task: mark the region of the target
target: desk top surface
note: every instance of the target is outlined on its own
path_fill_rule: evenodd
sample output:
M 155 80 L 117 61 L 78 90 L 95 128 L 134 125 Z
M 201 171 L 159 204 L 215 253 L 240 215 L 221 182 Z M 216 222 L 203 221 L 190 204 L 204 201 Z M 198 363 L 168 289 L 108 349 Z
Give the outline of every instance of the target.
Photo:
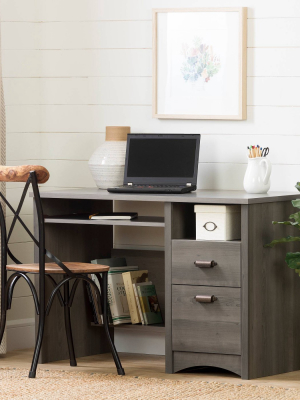
M 198 190 L 190 193 L 180 194 L 144 194 L 138 193 L 134 194 L 122 193 L 112 193 L 96 188 L 85 188 L 81 189 L 71 189 L 51 191 L 45 191 L 41 192 L 41 198 L 72 199 L 109 200 L 137 201 L 171 202 L 217 204 L 248 204 L 263 203 L 292 200 L 296 198 L 300 198 L 300 194 L 297 192 L 270 192 L 267 194 L 249 194 L 244 191 L 203 190 Z

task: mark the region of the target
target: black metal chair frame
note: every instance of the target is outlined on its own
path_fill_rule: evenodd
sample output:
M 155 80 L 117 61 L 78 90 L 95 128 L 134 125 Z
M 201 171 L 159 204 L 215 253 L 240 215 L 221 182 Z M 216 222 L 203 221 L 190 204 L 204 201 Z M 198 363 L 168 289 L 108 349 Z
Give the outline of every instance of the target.
M 42 204 L 39 192 L 37 176 L 35 171 L 31 171 L 25 185 L 17 210 L 13 208 L 0 191 L 0 197 L 13 213 L 14 217 L 8 235 L 7 232 L 4 211 L 0 203 L 1 249 L 1 310 L 0 333 L 0 344 L 2 340 L 6 323 L 6 316 L 7 310 L 11 308 L 14 287 L 20 278 L 24 278 L 31 290 L 35 305 L 36 312 L 39 317 L 39 322 L 37 336 L 31 368 L 29 374 L 29 378 L 35 378 L 38 361 L 42 343 L 44 330 L 45 318 L 49 313 L 56 294 L 60 303 L 64 308 L 64 314 L 65 326 L 71 367 L 77 365 L 75 355 L 72 333 L 70 311 L 78 285 L 81 280 L 87 282 L 95 288 L 100 309 L 103 309 L 103 323 L 107 339 L 110 345 L 113 358 L 119 375 L 125 375 L 117 352 L 110 334 L 107 309 L 108 305 L 107 298 L 107 283 L 108 273 L 104 272 L 96 274 L 101 290 L 101 294 L 94 281 L 83 274 L 75 274 L 68 269 L 61 261 L 45 249 L 45 231 Z M 7 280 L 7 254 L 17 264 L 22 264 L 12 253 L 8 247 L 8 243 L 14 228 L 18 220 L 39 249 L 39 297 L 34 285 L 25 272 L 16 271 Z M 25 199 L 30 184 L 32 185 L 36 207 L 38 223 L 39 240 L 37 240 L 25 224 L 19 215 Z M 63 269 L 67 276 L 57 284 L 51 275 L 45 273 L 45 255 Z M 45 292 L 45 278 L 46 276 L 54 287 L 46 306 Z M 73 280 L 71 291 L 69 285 Z M 60 288 L 63 287 L 63 296 L 61 293 Z

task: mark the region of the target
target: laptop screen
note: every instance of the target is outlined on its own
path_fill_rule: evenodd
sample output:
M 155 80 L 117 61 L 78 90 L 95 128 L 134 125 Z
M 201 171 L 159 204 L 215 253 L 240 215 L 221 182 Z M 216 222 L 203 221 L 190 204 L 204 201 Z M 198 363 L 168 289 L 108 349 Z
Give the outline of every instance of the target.
M 133 183 L 164 183 L 185 184 L 188 182 L 196 184 L 199 152 L 199 145 L 200 135 L 185 135 L 151 134 L 147 135 L 143 134 L 128 134 L 125 175 L 124 183 L 132 182 Z

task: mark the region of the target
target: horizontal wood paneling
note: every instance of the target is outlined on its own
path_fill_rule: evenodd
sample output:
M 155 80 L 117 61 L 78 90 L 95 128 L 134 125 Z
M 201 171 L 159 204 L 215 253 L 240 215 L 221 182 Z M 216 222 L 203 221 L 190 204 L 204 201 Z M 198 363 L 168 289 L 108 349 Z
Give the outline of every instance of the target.
M 2 22 L 2 32 L 3 36 L 2 45 L 2 49 L 88 49 L 107 48 L 111 49 L 116 48 L 152 48 L 152 25 L 150 20 L 136 21 L 131 20 L 127 21 L 114 20 L 116 21 L 89 21 L 36 23 L 32 22 Z M 250 19 L 248 23 L 248 47 L 300 47 L 300 29 L 299 18 L 291 18 L 274 18 L 266 20 L 262 19 Z
M 26 296 L 24 297 L 14 298 L 12 302 L 12 306 L 11 310 L 8 311 L 7 318 L 8 321 L 15 320 L 31 318 L 33 318 L 35 313 L 34 304 L 34 302 L 32 296 Z
M 300 90 L 300 77 L 249 77 L 247 81 L 247 105 L 280 106 L 287 106 L 300 107 L 300 98 L 299 94 Z
M 95 50 L 3 50 L 3 77 L 42 77 L 103 76 L 107 74 L 110 76 L 135 76 L 151 76 L 151 50 L 144 49 L 126 50 L 113 50 Z M 293 77 L 300 76 L 298 65 L 300 58 L 300 48 L 248 48 L 248 76 L 289 76 Z M 106 54 L 108 55 L 108 60 L 104 59 Z M 139 65 L 142 68 L 137 72 Z M 115 56 L 119 51 L 119 57 Z M 281 63 L 277 60 L 285 60 Z M 138 60 L 136 65 L 134 60 Z M 98 66 L 102 63 L 101 67 Z
M 89 21 L 65 22 L 36 23 L 2 22 L 2 49 L 85 49 L 108 48 L 152 48 L 152 21 L 116 21 L 112 24 L 111 21 Z
M 32 241 L 30 237 L 22 226 L 19 222 L 16 222 L 12 235 L 10 239 L 9 243 L 16 243 Z M 32 215 L 22 215 L 21 217 L 23 221 L 30 230 L 32 233 L 33 231 L 33 220 Z M 10 228 L 13 220 L 13 216 L 8 216 L 6 219 L 7 227 L 8 232 Z
M 100 77 L 78 78 L 55 78 L 51 79 L 45 78 L 4 78 L 4 85 L 6 105 L 33 105 L 44 104 L 55 105 L 59 104 L 68 105 L 74 104 L 81 105 L 117 105 L 115 104 L 123 105 L 151 105 L 152 101 L 152 77 L 140 77 Z M 247 81 L 247 92 L 248 98 L 247 102 L 249 106 L 255 105 L 274 106 L 300 106 L 300 77 L 249 77 Z
M 22 132 L 18 133 L 9 133 L 7 136 L 7 159 L 10 160 L 14 159 L 23 160 L 31 159 L 32 160 L 54 159 L 69 160 L 88 160 L 92 154 L 105 140 L 105 133 L 67 133 L 61 134 L 60 132 L 52 133 L 43 133 L 37 132 L 33 133 L 29 132 L 25 133 Z M 13 145 L 18 142 L 18 146 Z
M 248 106 L 248 115 L 246 121 L 216 121 L 204 120 L 200 122 L 191 120 L 166 120 L 152 119 L 152 106 L 126 106 L 112 105 L 108 106 L 96 105 L 91 106 L 85 105 L 37 105 L 33 106 L 29 105 L 22 106 L 18 105 L 6 107 L 7 121 L 7 132 L 104 132 L 107 125 L 118 125 L 131 126 L 133 132 L 140 133 L 180 133 L 235 134 L 239 135 L 244 134 L 258 135 L 267 134 L 298 135 L 300 123 L 300 107 L 274 107 L 270 106 L 258 107 Z
M 138 0 L 75 0 L 64 0 L 64 8 L 60 0 L 54 0 L 50 1 L 46 0 L 26 0 L 2 0 L 2 12 L 1 19 L 5 21 L 70 21 L 103 20 L 136 20 L 151 19 L 151 8 L 205 7 L 208 4 L 198 0 L 185 0 L 184 4 L 179 0 L 149 0 L 145 2 Z M 249 0 L 247 1 L 239 1 L 238 6 L 248 7 L 248 18 L 300 17 L 300 5 L 298 0 L 287 0 L 283 3 L 257 0 Z M 224 0 L 210 0 L 209 7 L 224 7 Z M 234 0 L 228 0 L 225 7 L 236 7 L 238 3 Z
M 278 16 L 280 18 L 264 19 L 252 19 L 248 20 L 248 44 L 247 42 L 248 47 L 291 47 L 300 46 L 300 19 L 293 16 L 292 18 L 282 18 Z
M 247 75 L 250 76 L 271 76 L 269 77 L 284 76 L 296 77 L 300 76 L 300 70 L 298 66 L 300 58 L 300 48 L 249 48 L 247 52 Z
M 62 78 L 44 79 L 18 79 L 10 78 L 4 80 L 4 88 L 7 94 L 6 99 L 6 105 L 16 104 L 87 104 L 124 104 L 151 105 L 152 101 L 152 77 L 90 77 L 88 78 L 78 78 L 68 79 Z
M 3 66 L 2 71 L 4 77 L 67 77 L 118 76 L 151 76 L 152 72 L 152 51 L 148 49 L 96 49 L 92 50 L 2 50 L 3 58 Z
M 10 249 L 16 258 L 20 260 L 21 262 L 25 264 L 32 263 L 34 262 L 34 246 L 32 242 L 26 242 L 22 243 L 15 243 L 10 245 Z M 8 259 L 8 263 L 13 264 L 12 259 L 11 261 L 9 257 Z
M 15 287 L 13 295 L 14 298 L 29 296 L 33 296 L 32 295 L 31 291 L 26 281 L 22 278 L 20 278 Z M 9 272 L 8 273 L 8 277 L 12 275 L 13 273 L 13 271 Z M 32 275 L 31 277 L 31 278 L 33 282 Z
M 232 163 L 233 159 L 235 163 L 243 163 L 247 162 L 247 146 L 251 145 L 258 144 L 262 147 L 270 147 L 272 150 L 269 155 L 270 161 L 274 164 L 300 164 L 299 154 L 300 142 L 300 136 L 280 135 L 261 135 L 254 137 L 250 134 L 244 135 L 228 135 L 210 134 L 202 133 L 200 149 L 200 161 L 206 163 Z M 8 148 L 12 149 L 13 143 L 19 143 L 18 149 L 14 151 L 10 151 L 7 157 L 9 164 L 13 154 L 18 155 L 19 160 L 24 159 L 24 162 L 29 159 L 33 162 L 36 160 L 44 165 L 44 160 L 74 160 L 87 162 L 94 151 L 104 140 L 105 134 L 101 133 L 11 133 L 7 135 Z M 35 145 L 28 147 L 26 143 L 35 143 Z
M 7 198 L 11 205 L 16 209 L 19 203 L 20 197 L 21 197 L 24 185 L 23 186 L 23 187 L 16 183 L 17 187 L 13 184 L 9 184 L 7 185 L 6 194 Z M 21 216 L 26 215 L 32 215 L 33 213 L 33 202 L 32 198 L 27 195 L 25 198 L 22 209 L 20 214 Z M 59 188 L 54 187 L 45 187 L 41 185 L 40 185 L 39 189 L 41 193 L 44 190 L 55 190 Z M 6 213 L 7 217 L 13 215 L 9 208 L 7 206 L 6 208 Z M 30 188 L 29 193 L 31 190 Z

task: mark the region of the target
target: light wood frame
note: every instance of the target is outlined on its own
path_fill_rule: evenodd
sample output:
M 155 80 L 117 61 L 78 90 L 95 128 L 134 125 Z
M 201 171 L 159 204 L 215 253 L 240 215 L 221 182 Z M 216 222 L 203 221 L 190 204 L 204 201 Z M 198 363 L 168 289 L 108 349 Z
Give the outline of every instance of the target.
M 153 92 L 152 90 L 153 98 L 153 118 L 166 119 L 206 119 L 229 120 L 243 120 L 247 118 L 247 7 L 235 7 L 233 8 L 195 8 L 187 9 L 189 8 L 175 9 L 153 9 L 152 21 L 153 37 L 153 66 Z M 176 114 L 158 114 L 157 109 L 157 40 L 158 36 L 157 29 L 157 17 L 158 13 L 167 13 L 170 12 L 238 12 L 239 14 L 239 111 L 237 115 L 194 115 L 182 114 L 184 115 Z

